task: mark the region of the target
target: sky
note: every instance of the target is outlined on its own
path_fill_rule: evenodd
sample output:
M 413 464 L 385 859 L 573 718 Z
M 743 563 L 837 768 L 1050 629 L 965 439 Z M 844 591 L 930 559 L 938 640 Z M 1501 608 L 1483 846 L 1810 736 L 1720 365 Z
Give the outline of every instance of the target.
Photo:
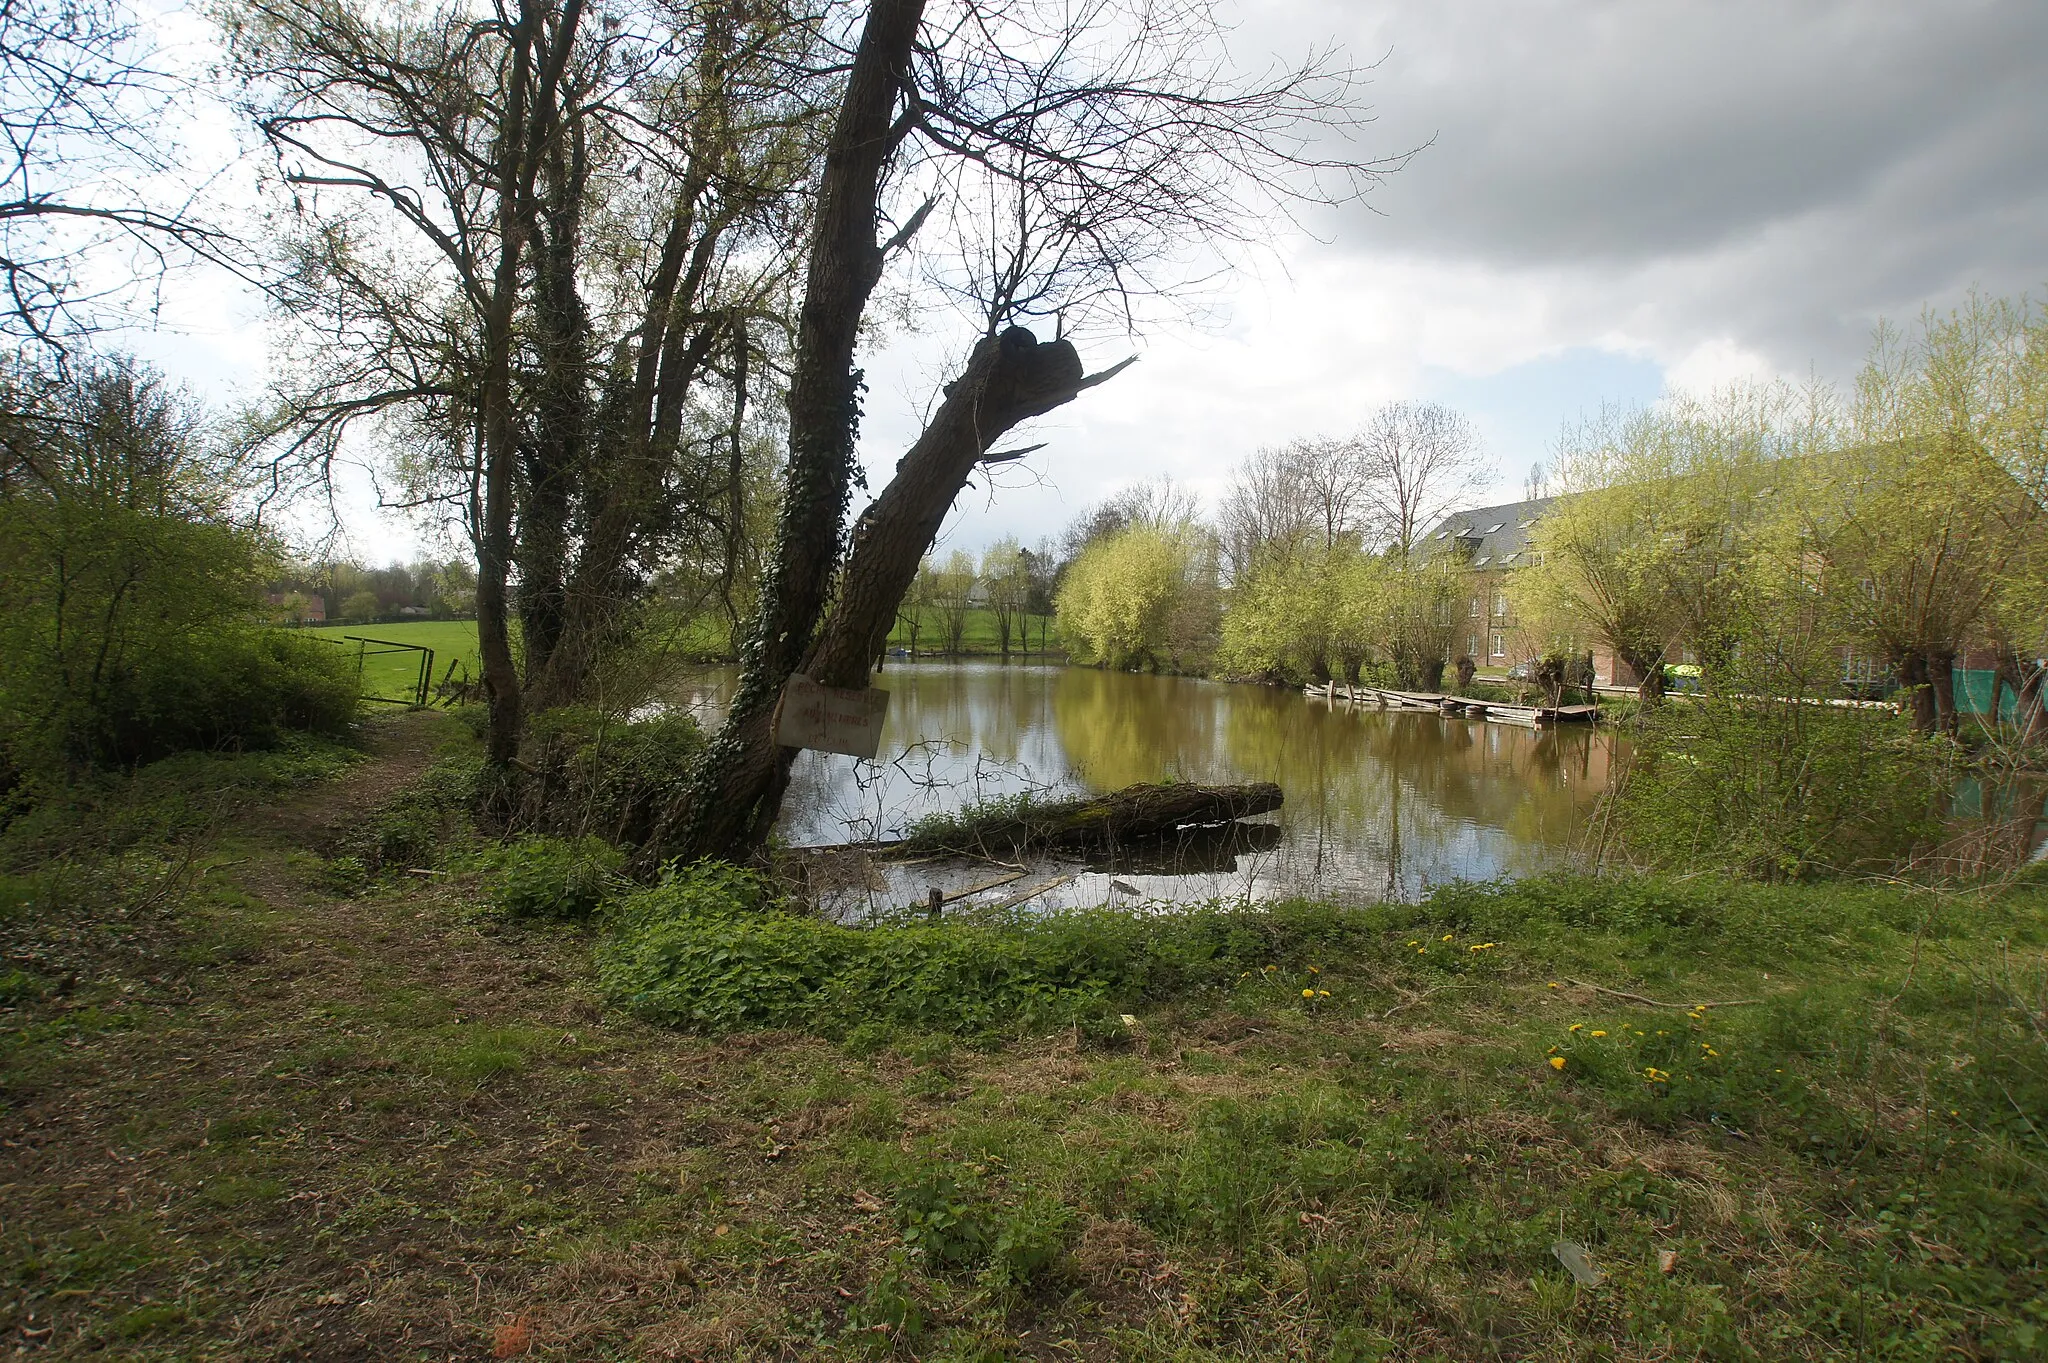
M 1512 500 L 1565 423 L 1586 411 L 1749 377 L 1850 379 L 1877 321 L 1955 305 L 1972 289 L 2002 297 L 2048 287 L 2048 6 L 2032 0 L 1890 4 L 1724 0 L 1469 0 L 1224 0 L 1231 59 L 1253 70 L 1333 39 L 1370 71 L 1372 117 L 1353 147 L 1364 158 L 1416 153 L 1357 205 L 1323 213 L 1253 256 L 1207 303 L 1208 321 L 1091 340 L 1082 358 L 1094 370 L 1136 354 L 1132 368 L 1013 437 L 1045 448 L 959 499 L 938 547 L 976 550 L 1005 533 L 1033 543 L 1129 481 L 1170 475 L 1213 504 L 1237 462 L 1261 446 L 1357 429 L 1381 402 L 1441 400 L 1472 417 L 1498 470 L 1496 500 Z M 216 284 L 176 298 L 169 328 L 135 340 L 135 348 L 220 401 L 259 385 L 265 355 L 259 306 Z M 860 450 L 876 489 L 916 433 L 950 348 L 939 326 L 895 332 L 861 360 L 870 378 Z M 376 509 L 360 475 L 348 493 L 349 549 L 370 560 L 411 554 L 420 530 Z

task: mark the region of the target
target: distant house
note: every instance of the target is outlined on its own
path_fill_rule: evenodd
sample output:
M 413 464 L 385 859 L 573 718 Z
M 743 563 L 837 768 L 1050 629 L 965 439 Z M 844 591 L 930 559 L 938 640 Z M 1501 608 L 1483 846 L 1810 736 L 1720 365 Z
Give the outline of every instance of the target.
M 315 593 L 308 593 L 277 591 L 266 594 L 266 603 L 277 609 L 283 617 L 294 623 L 304 625 L 315 625 L 324 623 L 326 619 L 324 598 Z
M 1469 572 L 1463 631 L 1454 647 L 1482 667 L 1507 667 L 1525 659 L 1516 655 L 1526 647 L 1520 636 L 1521 624 L 1506 591 L 1507 574 L 1531 561 L 1533 529 L 1556 499 L 1546 497 L 1455 512 L 1429 531 L 1417 547 L 1427 560 L 1453 555 Z M 1611 676 L 1614 662 L 1608 657 L 1604 671 Z M 1601 670 L 1601 659 L 1596 653 L 1596 671 Z

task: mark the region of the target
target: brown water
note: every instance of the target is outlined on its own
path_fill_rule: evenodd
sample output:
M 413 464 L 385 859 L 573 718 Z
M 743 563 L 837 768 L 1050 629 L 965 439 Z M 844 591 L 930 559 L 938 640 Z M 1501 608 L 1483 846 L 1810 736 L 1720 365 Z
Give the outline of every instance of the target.
M 877 761 L 806 751 L 798 760 L 778 828 L 785 841 L 799 845 L 894 837 L 923 815 L 1029 789 L 1052 793 L 1097 792 L 1170 778 L 1202 782 L 1276 781 L 1287 796 L 1276 831 L 1182 857 L 1172 866 L 1130 861 L 1085 870 L 1034 905 L 1100 904 L 1113 899 L 1235 900 L 1307 895 L 1352 900 L 1413 898 L 1440 881 L 1526 875 L 1565 862 L 1581 842 L 1597 797 L 1607 782 L 1614 739 L 1586 724 L 1547 730 L 1326 704 L 1291 690 L 1073 668 L 965 663 L 893 664 L 875 680 L 893 693 Z M 730 670 L 702 674 L 677 698 L 715 724 L 733 683 Z M 921 897 L 893 874 L 867 891 L 876 904 Z

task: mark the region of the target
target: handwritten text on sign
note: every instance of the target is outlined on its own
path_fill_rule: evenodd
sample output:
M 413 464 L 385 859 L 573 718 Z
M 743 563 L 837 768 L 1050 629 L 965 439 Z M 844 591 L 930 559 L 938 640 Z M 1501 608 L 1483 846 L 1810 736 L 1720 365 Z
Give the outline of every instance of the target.
M 855 690 L 825 687 L 799 675 L 791 677 L 785 688 L 778 715 L 776 742 L 784 746 L 815 749 L 866 758 L 875 757 L 889 699 L 889 692 L 874 688 Z

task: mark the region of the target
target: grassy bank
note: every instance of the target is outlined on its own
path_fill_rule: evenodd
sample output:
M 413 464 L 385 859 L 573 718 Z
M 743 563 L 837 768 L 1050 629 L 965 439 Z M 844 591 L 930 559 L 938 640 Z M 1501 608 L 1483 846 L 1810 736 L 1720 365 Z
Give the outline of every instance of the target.
M 1044 633 L 1043 650 L 1051 655 L 1064 656 L 1065 647 L 1050 616 L 1019 616 L 1012 624 L 1012 655 L 1028 652 L 1036 656 L 1041 650 L 1041 629 Z M 968 611 L 959 652 L 963 655 L 986 655 L 999 653 L 999 638 L 994 613 L 983 608 Z M 917 646 L 919 656 L 942 653 L 948 646 L 945 624 L 937 611 L 927 611 L 918 633 Z M 888 637 L 888 647 L 910 647 L 910 631 L 900 616 Z
M 2048 1339 L 2044 1010 L 2048 890 L 1938 899 L 1895 890 L 1576 880 L 1441 889 L 1424 905 L 910 924 L 849 942 L 825 924 L 733 912 L 748 888 L 689 877 L 612 902 L 593 927 L 506 917 L 508 867 L 447 844 L 446 787 L 467 739 L 433 714 L 381 723 L 367 760 L 333 748 L 172 769 L 96 808 L 89 832 L 6 839 L 0 1132 L 14 1169 L 0 1190 L 0 1328 L 23 1354 L 55 1358 L 1059 1359 L 2028 1358 Z M 1584 1247 L 1600 1281 L 1581 1286 L 1551 1252 L 1561 1238 Z M 738 1011 L 697 1017 L 668 1001 L 723 998 Z

